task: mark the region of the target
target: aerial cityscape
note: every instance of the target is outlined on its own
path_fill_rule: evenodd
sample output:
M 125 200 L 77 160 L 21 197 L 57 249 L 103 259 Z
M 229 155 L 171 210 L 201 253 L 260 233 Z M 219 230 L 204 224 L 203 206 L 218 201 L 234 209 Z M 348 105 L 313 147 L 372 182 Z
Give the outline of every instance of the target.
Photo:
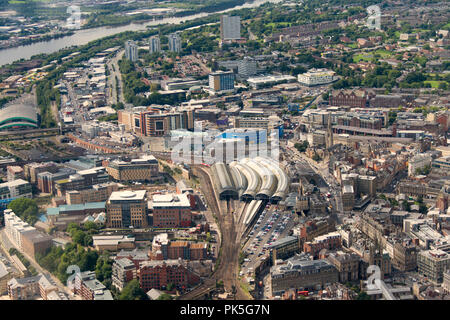
M 450 1 L 443 0 L 89 0 L 0 0 L 0 301 L 15 300 L 148 300 L 209 301 L 260 300 L 241 314 L 269 314 L 269 300 L 450 300 Z M 197 309 L 187 304 L 180 315 L 240 314 L 238 309 Z

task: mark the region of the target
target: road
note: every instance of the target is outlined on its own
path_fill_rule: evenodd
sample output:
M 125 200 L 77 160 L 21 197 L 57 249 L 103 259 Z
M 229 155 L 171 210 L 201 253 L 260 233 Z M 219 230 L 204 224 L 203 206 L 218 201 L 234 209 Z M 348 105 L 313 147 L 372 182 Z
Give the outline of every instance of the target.
M 123 86 L 122 77 L 119 68 L 118 61 L 122 59 L 125 51 L 123 50 L 118 52 L 114 57 L 107 62 L 107 67 L 109 71 L 108 82 L 110 84 L 110 88 L 108 96 L 108 103 L 109 105 L 118 103 L 119 102 L 125 103 L 123 92 Z M 117 83 L 116 79 L 118 80 L 118 84 L 119 92 L 115 89 L 117 88 Z
M 59 290 L 68 294 L 69 298 L 69 299 L 73 299 L 72 294 L 72 293 L 69 288 L 62 284 L 60 280 L 56 277 L 48 272 L 48 271 L 44 269 L 35 261 L 34 257 L 29 256 L 26 252 L 23 251 L 18 247 L 15 244 L 9 237 L 6 232 L 5 229 L 1 229 L 3 230 L 0 230 L 0 238 L 2 242 L 2 246 L 6 249 L 9 250 L 9 248 L 15 248 L 22 253 L 25 257 L 36 270 L 37 271 L 46 275 L 50 276 L 54 283 L 58 288 Z
M 292 147 L 293 148 L 284 149 L 284 152 L 291 155 L 293 159 L 306 163 L 312 168 L 317 175 L 321 176 L 328 186 L 329 191 L 331 195 L 332 200 L 331 202 L 337 214 L 341 214 L 344 213 L 342 201 L 341 187 L 340 186 L 333 175 L 330 174 L 328 167 L 328 163 L 324 161 L 318 163 L 297 150 L 296 148 Z

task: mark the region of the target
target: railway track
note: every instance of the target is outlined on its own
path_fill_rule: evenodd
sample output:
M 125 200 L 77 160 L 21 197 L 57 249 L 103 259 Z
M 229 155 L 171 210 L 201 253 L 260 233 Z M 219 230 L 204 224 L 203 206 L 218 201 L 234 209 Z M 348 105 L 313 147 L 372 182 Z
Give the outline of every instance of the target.
M 232 200 L 218 200 L 210 177 L 208 173 L 204 168 L 196 167 L 194 172 L 201 178 L 202 184 L 201 188 L 209 207 L 217 218 L 221 234 L 221 246 L 220 263 L 217 269 L 213 272 L 212 276 L 199 286 L 181 297 L 180 299 L 187 300 L 197 299 L 203 297 L 212 291 L 216 289 L 216 285 L 217 281 L 223 281 L 225 292 L 235 292 L 236 299 L 247 299 L 247 297 L 242 291 L 238 282 L 240 243 L 239 228 L 235 227 L 241 218 L 242 212 L 239 202 Z M 241 214 L 235 221 L 235 212 L 241 212 Z

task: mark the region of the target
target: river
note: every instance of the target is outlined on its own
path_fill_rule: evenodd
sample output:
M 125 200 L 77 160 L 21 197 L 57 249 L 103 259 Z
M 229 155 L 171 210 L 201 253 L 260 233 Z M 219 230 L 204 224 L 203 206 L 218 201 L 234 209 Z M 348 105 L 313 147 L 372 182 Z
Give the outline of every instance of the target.
M 55 52 L 61 49 L 75 45 L 78 46 L 83 45 L 95 40 L 123 32 L 128 31 L 142 31 L 147 29 L 147 26 L 156 26 L 162 24 L 177 24 L 218 13 L 223 13 L 234 10 L 257 7 L 267 2 L 274 3 L 278 3 L 283 0 L 255 0 L 255 1 L 221 11 L 208 13 L 200 13 L 188 16 L 180 17 L 170 17 L 151 21 L 143 23 L 133 23 L 126 25 L 114 27 L 102 27 L 78 30 L 72 35 L 56 39 L 34 43 L 27 45 L 4 49 L 0 50 L 0 66 L 8 64 L 21 59 L 29 59 L 33 56 L 41 53 L 47 54 Z

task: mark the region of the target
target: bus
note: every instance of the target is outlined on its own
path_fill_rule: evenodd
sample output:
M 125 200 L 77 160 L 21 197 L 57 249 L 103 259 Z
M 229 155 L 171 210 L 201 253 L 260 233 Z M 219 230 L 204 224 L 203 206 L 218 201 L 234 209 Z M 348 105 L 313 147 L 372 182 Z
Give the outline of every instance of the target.
M 298 291 L 297 294 L 300 295 L 307 297 L 308 297 L 308 291 Z

